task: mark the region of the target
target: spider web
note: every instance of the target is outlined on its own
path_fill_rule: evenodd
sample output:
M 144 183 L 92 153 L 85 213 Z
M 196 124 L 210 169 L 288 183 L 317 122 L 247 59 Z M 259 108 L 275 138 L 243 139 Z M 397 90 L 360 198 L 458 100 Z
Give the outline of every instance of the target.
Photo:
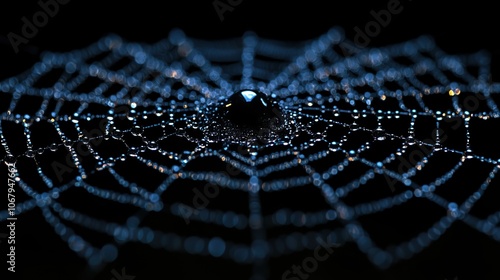
M 6 164 L 16 164 L 18 171 L 16 216 L 36 211 L 66 245 L 95 269 L 118 258 L 120 246 L 130 243 L 140 243 L 163 251 L 218 259 L 251 268 L 251 279 L 268 279 L 271 261 L 302 251 L 316 249 L 319 240 L 340 247 L 352 242 L 377 268 L 386 269 L 402 260 L 410 259 L 442 237 L 453 224 L 461 222 L 496 241 L 500 240 L 500 211 L 486 192 L 491 192 L 500 166 L 498 150 L 491 148 L 497 139 L 486 132 L 497 124 L 500 115 L 497 104 L 500 86 L 490 81 L 490 58 L 486 52 L 453 56 L 440 50 L 428 36 L 390 46 L 361 49 L 343 37 L 341 30 L 334 28 L 319 38 L 305 42 L 283 42 L 262 38 L 250 32 L 239 38 L 211 42 L 189 38 L 179 30 L 172 31 L 169 38 L 151 45 L 127 42 L 115 35 L 108 36 L 86 48 L 65 53 L 47 53 L 27 72 L 0 82 L 1 99 L 0 156 Z M 213 113 L 215 105 L 242 88 L 260 91 L 276 100 L 283 114 L 286 130 L 283 135 L 266 140 L 270 129 L 247 135 L 225 129 Z M 0 211 L 0 221 L 7 221 L 9 211 Z

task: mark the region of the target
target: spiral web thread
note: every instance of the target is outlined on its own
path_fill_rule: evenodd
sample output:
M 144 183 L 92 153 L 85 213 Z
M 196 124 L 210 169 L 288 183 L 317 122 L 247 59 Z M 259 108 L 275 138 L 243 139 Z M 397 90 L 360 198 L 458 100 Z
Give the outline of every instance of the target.
M 500 209 L 479 216 L 471 212 L 494 182 L 500 163 L 498 159 L 474 152 L 474 143 L 481 146 L 481 139 L 474 139 L 471 127 L 478 122 L 495 122 L 500 116 L 495 100 L 500 92 L 500 85 L 490 82 L 489 54 L 450 55 L 440 50 L 429 37 L 423 37 L 390 46 L 346 51 L 346 46 L 354 46 L 335 28 L 318 39 L 306 42 L 278 42 L 247 33 L 241 38 L 212 42 L 188 38 L 179 30 L 172 31 L 168 39 L 151 45 L 126 42 L 117 36 L 108 36 L 86 48 L 65 53 L 47 53 L 26 73 L 1 81 L 0 88 L 3 99 L 0 134 L 2 147 L 0 157 L 7 163 L 15 162 L 19 171 L 17 215 L 40 209 L 44 219 L 71 249 L 94 266 L 116 259 L 118 243 L 139 242 L 168 251 L 225 259 L 231 262 L 254 265 L 255 276 L 263 272 L 268 260 L 317 246 L 318 237 L 330 243 L 354 242 L 377 267 L 387 268 L 399 260 L 410 258 L 440 238 L 453 223 L 462 222 L 500 242 Z M 239 89 L 256 89 L 278 100 L 289 129 L 279 140 L 260 144 L 244 139 L 212 140 L 215 132 L 208 107 Z M 364 226 L 363 218 L 381 215 L 414 201 L 413 205 L 432 206 L 439 217 L 405 240 L 382 247 Z M 169 193 L 170 189 L 192 188 L 194 183 L 211 184 L 226 192 L 244 197 L 243 210 L 215 208 L 215 201 L 204 208 L 194 208 L 190 198 L 178 200 Z M 219 232 L 180 234 L 173 228 L 160 229 L 150 226 L 138 210 L 170 216 L 179 225 L 189 228 L 189 223 L 208 224 L 221 228 Z M 480 164 L 487 170 L 480 183 L 470 187 L 467 196 L 457 201 L 445 191 L 454 188 L 450 184 L 473 164 Z M 319 203 L 315 209 L 302 209 L 300 204 L 281 202 L 281 206 L 267 209 L 261 198 L 268 193 L 285 194 L 294 189 L 311 193 L 301 199 Z M 106 219 L 106 215 L 74 208 L 70 198 L 73 191 L 87 203 L 110 204 L 127 210 L 120 221 Z M 225 237 L 224 230 L 251 231 L 251 241 L 239 242 Z M 90 241 L 77 231 L 82 227 L 105 236 L 105 242 Z M 238 176 L 210 170 L 208 160 L 237 170 Z M 435 175 L 426 171 L 441 158 L 446 158 L 447 165 Z M 375 189 L 378 195 L 357 200 L 364 189 Z M 417 152 L 420 156 L 404 169 L 398 168 L 402 160 L 414 157 Z M 131 176 L 127 168 L 130 164 L 145 171 Z M 6 221 L 10 214 L 5 209 L 0 212 L 0 221 Z M 284 228 L 286 233 L 272 234 L 275 228 Z M 108 179 L 106 184 L 99 182 L 99 175 Z

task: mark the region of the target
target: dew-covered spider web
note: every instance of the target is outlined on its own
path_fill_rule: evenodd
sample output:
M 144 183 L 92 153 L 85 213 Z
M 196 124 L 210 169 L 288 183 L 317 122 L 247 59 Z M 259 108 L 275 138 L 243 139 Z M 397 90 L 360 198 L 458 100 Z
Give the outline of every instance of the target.
M 489 54 L 483 52 L 461 55 L 444 53 L 428 36 L 384 47 L 359 48 L 334 28 L 319 38 L 304 42 L 281 42 L 247 33 L 240 38 L 212 41 L 190 38 L 177 29 L 165 40 L 152 44 L 128 42 L 117 36 L 108 36 L 85 48 L 63 53 L 44 53 L 33 67 L 24 73 L 0 82 L 1 141 L 0 158 L 8 165 L 15 164 L 18 171 L 16 216 L 20 219 L 35 212 L 63 243 L 92 267 L 97 268 L 118 258 L 121 246 L 137 242 L 168 254 L 191 255 L 247 267 L 252 279 L 268 279 L 273 260 L 319 246 L 319 241 L 340 247 L 351 243 L 377 268 L 386 269 L 403 260 L 411 259 L 441 238 L 453 224 L 462 223 L 496 242 L 500 241 L 500 208 L 492 196 L 498 186 L 499 152 L 493 132 L 499 125 L 500 85 L 491 81 Z M 10 214 L 3 205 L 0 220 L 5 222 Z

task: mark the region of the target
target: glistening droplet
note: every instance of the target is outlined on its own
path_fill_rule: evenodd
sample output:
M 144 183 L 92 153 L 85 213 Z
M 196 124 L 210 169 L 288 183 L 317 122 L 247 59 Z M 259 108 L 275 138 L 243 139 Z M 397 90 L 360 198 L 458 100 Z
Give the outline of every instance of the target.
M 8 166 L 13 165 L 16 163 L 16 157 L 15 157 L 11 154 L 9 154 L 5 156 L 4 161 Z
M 377 127 L 372 133 L 375 140 L 382 141 L 386 139 L 385 130 L 383 128 L 379 127 Z
M 241 90 L 232 95 L 222 103 L 219 109 L 224 117 L 234 124 L 239 126 L 265 128 L 277 127 L 282 118 L 282 113 L 264 93 L 253 90 Z

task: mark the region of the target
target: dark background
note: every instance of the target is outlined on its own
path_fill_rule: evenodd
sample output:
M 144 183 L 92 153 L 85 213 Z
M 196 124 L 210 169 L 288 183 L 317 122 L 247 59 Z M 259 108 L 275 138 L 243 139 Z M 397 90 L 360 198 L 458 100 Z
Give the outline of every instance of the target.
M 255 31 L 260 37 L 288 40 L 302 40 L 315 38 L 334 26 L 340 26 L 345 30 L 347 38 L 354 39 L 354 27 L 364 28 L 368 22 L 374 20 L 371 11 L 377 12 L 388 7 L 389 0 L 365 1 L 344 1 L 328 4 L 319 0 L 295 2 L 287 1 L 243 1 L 231 11 L 225 12 L 221 21 L 211 1 L 171 1 L 167 3 L 161 3 L 154 1 L 135 1 L 128 3 L 120 1 L 93 1 L 69 0 L 45 26 L 39 29 L 37 35 L 22 46 L 22 50 L 16 55 L 10 46 L 6 35 L 11 32 L 21 35 L 22 17 L 26 16 L 29 20 L 40 8 L 36 1 L 21 1 L 14 3 L 2 3 L 0 11 L 0 36 L 2 43 L 2 76 L 24 67 L 31 61 L 25 59 L 33 58 L 42 50 L 65 51 L 86 46 L 109 33 L 115 33 L 130 41 L 147 42 L 154 42 L 166 37 L 172 28 L 182 28 L 188 36 L 211 39 L 241 36 L 247 30 Z M 495 54 L 499 53 L 500 49 L 496 34 L 496 9 L 490 2 L 484 1 L 455 2 L 448 4 L 431 1 L 420 1 L 400 0 L 400 6 L 404 8 L 401 13 L 393 15 L 388 25 L 372 38 L 369 46 L 378 46 L 408 40 L 424 34 L 433 36 L 439 45 L 448 52 L 471 52 L 486 49 Z
M 0 79 L 17 74 L 30 67 L 44 50 L 65 51 L 84 47 L 110 33 L 115 33 L 129 41 L 152 43 L 166 37 L 172 28 L 180 28 L 190 37 L 209 39 L 218 39 L 241 36 L 246 30 L 254 31 L 258 36 L 282 40 L 300 40 L 313 39 L 327 32 L 331 27 L 340 26 L 345 30 L 347 38 L 352 40 L 355 34 L 354 27 L 364 28 L 367 23 L 374 20 L 369 11 L 387 9 L 387 1 L 299 1 L 256 1 L 244 0 L 231 11 L 223 13 L 224 21 L 220 20 L 211 1 L 138 1 L 127 3 L 123 1 L 95 1 L 71 0 L 66 5 L 59 5 L 60 11 L 26 44 L 21 44 L 19 53 L 15 53 L 6 36 L 11 32 L 21 34 L 23 15 L 30 19 L 40 8 L 36 1 L 28 1 L 0 4 Z M 359 279 L 351 276 L 381 279 L 499 279 L 500 275 L 496 269 L 499 262 L 499 246 L 464 225 L 455 227 L 451 233 L 411 261 L 402 262 L 387 272 L 381 272 L 371 266 L 353 246 L 345 248 L 343 253 L 328 259 L 331 269 L 324 268 L 309 279 Z M 447 53 L 465 53 L 487 50 L 492 54 L 493 80 L 498 81 L 500 46 L 497 37 L 497 10 L 491 2 L 483 1 L 442 3 L 434 1 L 400 1 L 403 11 L 392 16 L 388 26 L 381 29 L 379 34 L 371 39 L 369 47 L 401 42 L 422 35 L 431 35 Z M 50 229 L 42 224 L 26 225 L 18 230 L 18 240 L 37 248 L 28 252 L 33 255 L 19 258 L 19 270 L 31 271 L 29 275 L 57 279 L 79 279 L 74 275 L 83 272 L 85 265 L 67 249 L 57 247 L 64 246 Z M 201 259 L 179 257 L 169 258 L 163 263 L 158 252 L 148 251 L 143 255 L 133 254 L 142 251 L 132 249 L 125 252 L 116 263 L 102 269 L 97 275 L 92 275 L 97 279 L 111 279 L 110 269 L 124 267 L 139 279 L 187 279 L 202 278 L 209 271 L 220 273 L 221 279 L 243 271 L 233 267 L 222 268 L 224 263 L 205 263 L 201 266 Z M 285 269 L 304 258 L 297 257 L 279 264 Z M 26 240 L 33 237 L 33 232 L 39 232 L 35 240 Z M 346 256 L 349 261 L 343 260 L 341 256 Z

